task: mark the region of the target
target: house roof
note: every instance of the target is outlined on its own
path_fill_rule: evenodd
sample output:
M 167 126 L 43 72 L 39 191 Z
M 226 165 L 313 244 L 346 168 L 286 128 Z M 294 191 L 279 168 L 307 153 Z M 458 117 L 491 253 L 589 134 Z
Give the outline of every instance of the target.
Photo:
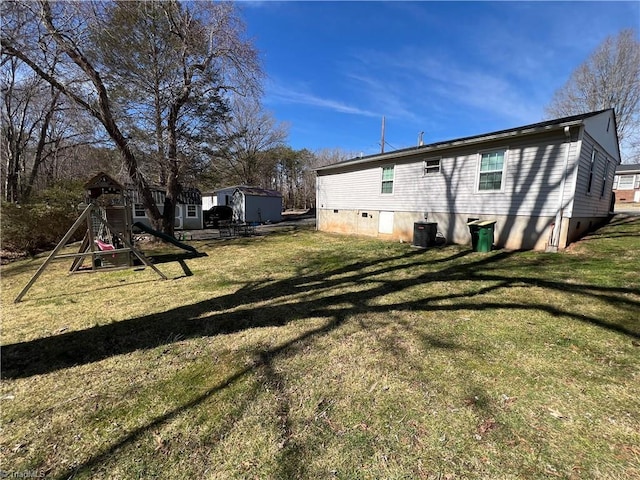
M 640 164 L 621 164 L 616 167 L 616 174 L 625 173 L 640 173 Z
M 482 143 L 517 136 L 529 135 L 563 128 L 569 126 L 581 125 L 585 119 L 599 115 L 612 109 L 599 110 L 601 111 L 585 113 L 527 125 L 504 130 L 423 145 L 401 149 L 389 152 L 359 157 L 324 166 L 316 168 L 316 172 L 326 171 L 352 165 L 364 164 L 366 163 L 414 155 L 422 152 L 426 153 L 442 149 Z

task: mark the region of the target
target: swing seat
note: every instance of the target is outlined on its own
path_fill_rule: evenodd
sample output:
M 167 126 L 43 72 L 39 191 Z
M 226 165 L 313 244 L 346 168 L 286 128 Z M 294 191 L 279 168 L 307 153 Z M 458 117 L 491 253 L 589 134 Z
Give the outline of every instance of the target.
M 107 251 L 114 250 L 116 249 L 114 245 L 106 243 L 100 240 L 101 239 L 96 239 L 95 242 L 100 250 L 103 251 Z M 116 255 L 115 253 L 110 256 L 115 259 L 117 254 Z
M 115 250 L 115 249 L 114 245 L 109 244 L 102 241 L 98 239 L 95 240 L 95 241 L 101 251 L 104 251 Z

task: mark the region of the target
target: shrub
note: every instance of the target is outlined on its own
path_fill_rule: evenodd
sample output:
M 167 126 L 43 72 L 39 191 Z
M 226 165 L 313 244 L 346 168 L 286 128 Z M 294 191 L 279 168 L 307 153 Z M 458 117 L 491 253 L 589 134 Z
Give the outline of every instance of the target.
M 31 255 L 53 247 L 60 241 L 80 214 L 76 206 L 81 203 L 83 195 L 82 187 L 76 182 L 63 182 L 43 191 L 36 195 L 31 202 L 22 205 L 2 202 L 0 238 L 2 249 L 14 252 L 25 252 Z M 82 238 L 83 232 L 81 228 L 72 239 L 77 240 Z

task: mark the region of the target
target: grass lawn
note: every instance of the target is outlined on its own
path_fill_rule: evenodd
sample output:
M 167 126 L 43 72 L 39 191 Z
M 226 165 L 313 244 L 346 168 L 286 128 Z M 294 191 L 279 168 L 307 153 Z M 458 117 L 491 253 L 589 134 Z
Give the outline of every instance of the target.
M 18 305 L 11 303 L 45 257 L 22 261 L 2 267 L 2 362 L 0 454 L 3 470 L 14 475 L 37 475 L 49 478 L 285 479 L 290 478 L 339 479 L 640 479 L 640 218 L 620 217 L 561 254 L 498 251 L 478 254 L 461 245 L 418 251 L 405 244 L 327 234 L 301 229 L 238 240 L 191 242 L 208 256 L 187 261 L 194 275 L 186 278 L 177 262 L 158 265 L 170 279 L 164 282 L 150 269 L 67 275 L 69 261 L 54 262 Z

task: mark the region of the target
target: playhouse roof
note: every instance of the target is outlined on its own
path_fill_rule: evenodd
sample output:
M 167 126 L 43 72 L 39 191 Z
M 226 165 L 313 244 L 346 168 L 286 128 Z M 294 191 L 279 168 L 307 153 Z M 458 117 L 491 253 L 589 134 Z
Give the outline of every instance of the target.
M 104 172 L 100 172 L 85 183 L 85 188 L 88 192 L 90 198 L 94 199 L 103 194 L 122 194 L 124 190 L 124 186 Z

